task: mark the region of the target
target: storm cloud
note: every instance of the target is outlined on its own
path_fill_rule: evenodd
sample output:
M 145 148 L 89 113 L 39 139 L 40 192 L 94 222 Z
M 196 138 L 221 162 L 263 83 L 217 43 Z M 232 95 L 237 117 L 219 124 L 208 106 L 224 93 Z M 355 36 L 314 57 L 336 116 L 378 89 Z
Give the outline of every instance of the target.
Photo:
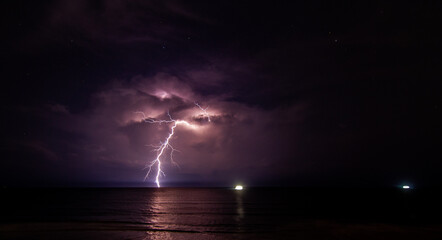
M 386 186 L 412 181 L 426 184 L 439 183 L 440 155 L 440 103 L 439 38 L 434 23 L 440 22 L 438 8 L 421 4 L 417 7 L 411 4 L 364 3 L 338 4 L 317 1 L 310 3 L 282 3 L 182 1 L 49 1 L 42 3 L 9 3 L 2 15 L 5 19 L 2 60 L 5 69 L 3 73 L 0 180 L 4 186 L 54 185 L 69 186 L 154 186 L 152 177 L 144 181 L 145 167 L 156 156 L 152 146 L 158 145 L 170 131 L 170 125 L 145 123 L 139 110 L 152 119 L 182 119 L 199 126 L 197 130 L 179 126 L 172 140 L 178 168 L 165 159 L 163 183 L 170 186 L 229 186 L 238 182 L 251 185 L 327 185 L 376 184 Z M 212 121 L 207 122 L 195 102 L 207 109 Z

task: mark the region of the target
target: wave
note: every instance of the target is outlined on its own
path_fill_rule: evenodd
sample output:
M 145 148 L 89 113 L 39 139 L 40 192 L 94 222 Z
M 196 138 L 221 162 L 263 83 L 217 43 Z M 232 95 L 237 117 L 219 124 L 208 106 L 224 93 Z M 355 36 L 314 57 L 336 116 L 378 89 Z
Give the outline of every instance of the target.
M 0 224 L 0 232 L 27 232 L 68 231 L 132 231 L 165 232 L 188 233 L 239 233 L 245 231 L 238 231 L 234 225 L 228 225 L 224 224 L 220 225 L 209 225 L 205 226 L 199 225 L 188 225 L 176 226 L 176 228 L 166 227 L 161 227 L 160 225 L 149 223 L 122 221 L 75 221 L 53 222 L 47 221 L 45 222 L 24 222 Z

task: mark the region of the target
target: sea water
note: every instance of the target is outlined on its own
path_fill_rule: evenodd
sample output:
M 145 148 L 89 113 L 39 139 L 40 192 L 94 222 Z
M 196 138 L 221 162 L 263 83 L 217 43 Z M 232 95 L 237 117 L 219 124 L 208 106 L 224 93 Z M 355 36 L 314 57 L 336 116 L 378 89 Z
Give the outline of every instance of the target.
M 398 189 L 371 189 L 277 188 L 250 188 L 239 191 L 229 188 L 72 188 L 68 189 L 10 189 L 2 190 L 0 213 L 0 239 L 203 239 L 322 239 L 337 238 L 350 239 L 354 238 L 367 239 L 384 235 L 409 239 L 441 236 L 440 208 L 437 207 L 440 198 L 433 194 L 425 193 L 418 194 Z

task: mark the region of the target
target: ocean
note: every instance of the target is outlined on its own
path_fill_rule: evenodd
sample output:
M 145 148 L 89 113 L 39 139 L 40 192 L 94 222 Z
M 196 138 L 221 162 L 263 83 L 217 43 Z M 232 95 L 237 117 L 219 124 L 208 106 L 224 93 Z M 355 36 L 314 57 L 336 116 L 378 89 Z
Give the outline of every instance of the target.
M 439 192 L 429 189 L 424 190 L 331 188 L 247 188 L 241 191 L 228 188 L 73 188 L 20 189 L 1 189 L 0 222 L 0 239 L 192 239 L 430 239 L 442 239 L 442 209 L 439 205 L 442 201 Z

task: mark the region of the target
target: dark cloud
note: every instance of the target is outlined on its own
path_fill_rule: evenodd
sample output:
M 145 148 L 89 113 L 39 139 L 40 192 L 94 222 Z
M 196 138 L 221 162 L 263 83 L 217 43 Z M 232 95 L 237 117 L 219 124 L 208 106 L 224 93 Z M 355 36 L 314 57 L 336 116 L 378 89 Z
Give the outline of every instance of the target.
M 309 3 L 281 3 L 181 1 L 47 1 L 43 3 L 26 3 L 19 1 L 5 5 L 2 16 L 5 20 L 2 58 L 4 65 L 2 100 L 2 182 L 7 185 L 15 183 L 70 184 L 114 183 L 141 184 L 146 172 L 143 168 L 155 155 L 150 146 L 158 144 L 169 131 L 169 126 L 145 123 L 139 110 L 151 119 L 168 119 L 168 112 L 175 119 L 183 119 L 198 126 L 198 130 L 179 127 L 172 143 L 181 152 L 176 152 L 176 159 L 181 168 L 165 163 L 167 176 L 164 181 L 172 185 L 185 182 L 226 185 L 236 181 L 259 185 L 364 184 L 376 183 L 387 185 L 408 179 L 425 183 L 438 182 L 440 130 L 439 71 L 441 49 L 438 34 L 440 15 L 431 4 L 348 3 L 332 3 L 316 1 Z M 210 124 L 195 103 L 207 108 L 211 118 Z
M 196 130 L 183 127 L 177 128 L 172 144 L 178 151 L 174 159 L 180 164 L 180 174 L 193 174 L 192 179 L 183 179 L 187 181 L 229 182 L 235 179 L 250 180 L 257 177 L 256 174 L 271 175 L 274 168 L 282 159 L 289 146 L 283 142 L 293 142 L 290 137 L 282 135 L 284 122 L 294 122 L 302 117 L 302 107 L 296 107 L 273 110 L 267 110 L 225 100 L 222 96 L 203 97 L 181 80 L 164 73 L 160 73 L 151 78 L 136 77 L 130 81 L 125 82 L 115 81 L 94 94 L 90 109 L 78 114 L 69 114 L 65 107 L 58 104 L 50 106 L 48 110 L 57 114 L 45 113 L 52 126 L 57 126 L 64 139 L 71 139 L 63 149 L 68 149 L 69 156 L 62 152 L 63 161 L 68 161 L 92 168 L 102 168 L 112 176 L 106 180 L 117 181 L 142 181 L 144 173 L 143 167 L 156 157 L 150 145 L 157 145 L 164 140 L 170 130 L 170 124 L 150 124 L 142 121 L 143 116 L 135 112 L 142 111 L 148 118 L 168 120 L 167 110 L 174 119 L 184 119 L 200 127 Z M 118 169 L 109 168 L 115 164 L 133 169 L 130 176 L 122 176 Z M 194 101 L 199 101 L 207 110 L 211 117 L 211 123 L 207 122 L 200 109 L 195 106 Z M 165 158 L 165 173 L 175 167 Z M 89 174 L 98 170 L 88 169 Z M 243 172 L 247 169 L 255 169 L 252 171 Z M 217 171 L 217 177 L 211 176 Z M 75 140 L 74 136 L 82 136 Z M 282 116 L 274 118 L 275 114 Z

